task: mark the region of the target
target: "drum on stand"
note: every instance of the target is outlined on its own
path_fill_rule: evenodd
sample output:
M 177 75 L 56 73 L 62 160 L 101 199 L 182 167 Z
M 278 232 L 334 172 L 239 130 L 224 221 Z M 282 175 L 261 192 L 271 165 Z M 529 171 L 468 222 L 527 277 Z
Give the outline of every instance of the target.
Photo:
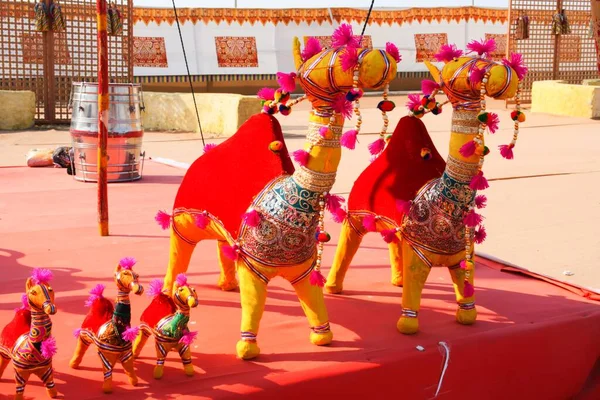
M 141 85 L 135 84 L 109 84 L 109 98 L 110 104 L 108 122 L 107 161 L 107 182 L 123 182 L 141 179 L 145 154 L 142 150 L 143 129 L 141 119 L 141 112 L 144 108 Z M 98 182 L 97 163 L 98 135 L 98 83 L 74 83 L 71 93 L 72 115 L 70 131 L 72 140 L 72 164 L 74 168 L 74 179 L 86 182 Z

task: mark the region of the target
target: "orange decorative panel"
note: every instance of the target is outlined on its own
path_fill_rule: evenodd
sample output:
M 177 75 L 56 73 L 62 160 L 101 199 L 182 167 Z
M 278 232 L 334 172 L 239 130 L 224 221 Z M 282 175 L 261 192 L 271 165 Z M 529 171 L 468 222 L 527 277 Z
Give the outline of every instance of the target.
M 133 42 L 133 64 L 137 67 L 145 67 L 166 68 L 168 67 L 168 63 L 166 51 L 165 41 L 163 37 L 134 37 Z
M 23 64 L 44 64 L 44 42 L 42 33 L 34 32 L 22 34 L 22 44 Z M 71 57 L 68 50 L 66 39 L 63 35 L 56 35 L 54 38 L 54 50 L 55 64 L 60 65 L 67 65 L 71 64 Z
M 485 33 L 485 40 L 493 39 L 495 40 L 497 47 L 495 51 L 489 56 L 494 60 L 499 61 L 506 57 L 507 43 L 507 34 L 497 34 Z
M 436 54 L 442 45 L 448 44 L 448 38 L 446 33 L 427 33 L 425 34 L 414 34 L 414 37 L 416 49 L 416 61 L 421 62 L 432 59 L 434 54 Z
M 231 37 L 215 37 L 218 66 L 223 68 L 232 67 L 258 67 L 258 57 L 255 37 Z

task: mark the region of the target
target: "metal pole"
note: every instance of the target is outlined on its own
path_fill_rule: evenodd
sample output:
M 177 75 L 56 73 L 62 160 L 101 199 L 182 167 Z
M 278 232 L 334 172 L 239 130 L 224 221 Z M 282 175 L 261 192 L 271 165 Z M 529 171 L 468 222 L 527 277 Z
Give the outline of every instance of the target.
M 108 51 L 107 28 L 107 0 L 97 0 L 97 30 L 98 66 L 98 146 L 97 161 L 98 183 L 98 194 L 97 198 L 99 231 L 101 236 L 108 236 L 109 232 L 108 225 L 108 207 L 107 184 L 107 144 L 108 134 L 107 130 L 108 122 L 109 98 L 108 87 Z

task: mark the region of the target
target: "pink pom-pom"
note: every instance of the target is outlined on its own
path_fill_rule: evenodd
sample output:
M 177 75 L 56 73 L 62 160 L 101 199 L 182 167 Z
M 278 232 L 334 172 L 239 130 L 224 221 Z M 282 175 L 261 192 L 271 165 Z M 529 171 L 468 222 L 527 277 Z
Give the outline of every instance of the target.
M 482 171 L 479 171 L 472 179 L 469 185 L 469 187 L 473 190 L 483 190 L 488 188 L 489 184 L 487 180 L 484 176 Z
M 203 150 L 204 154 L 217 147 L 217 144 L 211 143 L 209 143 L 205 145 Z
M 187 277 L 185 274 L 181 273 L 176 276 L 176 284 L 179 286 L 186 286 L 188 285 L 187 281 Z
M 358 131 L 356 130 L 349 130 L 342 135 L 340 139 L 341 146 L 342 146 L 351 150 L 354 150 L 356 146 L 357 141 Z
M 397 199 L 396 204 L 397 210 L 403 214 L 409 214 L 412 205 L 412 201 L 406 201 L 401 199 Z
M 210 219 L 207 214 L 203 213 L 199 213 L 201 214 L 197 214 L 194 216 L 195 224 L 198 228 L 202 229 L 206 229 L 210 222 Z
M 320 271 L 313 269 L 313 270 L 310 275 L 310 284 L 314 286 L 316 286 L 323 287 L 326 281 L 326 280 Z
M 123 340 L 131 342 L 135 340 L 139 332 L 139 327 L 129 327 L 123 332 L 121 336 Z
M 124 257 L 119 261 L 119 265 L 124 269 L 131 270 L 132 268 L 136 263 L 136 259 L 132 257 Z
M 377 230 L 376 224 L 377 220 L 376 216 L 369 214 L 370 215 L 366 215 L 363 219 L 363 225 L 366 230 L 370 232 L 376 232 Z
M 485 195 L 477 195 L 474 200 L 475 204 L 475 206 L 479 209 L 486 208 L 487 198 Z
M 246 212 L 243 217 L 246 224 L 251 227 L 256 227 L 260 224 L 261 218 L 260 214 L 255 210 L 251 210 L 247 212 Z
M 342 196 L 331 194 L 328 193 L 325 197 L 325 201 L 327 209 L 333 214 L 335 214 L 342 206 L 342 205 L 345 201 L 345 200 Z
M 465 280 L 464 283 L 463 296 L 469 298 L 467 297 L 472 297 L 474 294 L 474 287 L 469 282 Z
M 396 229 L 389 229 L 387 230 L 383 230 L 381 233 L 383 240 L 387 243 L 396 243 L 400 240 L 398 238 Z
M 278 72 L 276 76 L 277 76 L 277 81 L 284 92 L 290 93 L 294 91 L 296 87 L 296 73 L 291 72 L 293 73 L 285 74 L 287 73 Z
M 303 61 L 306 61 L 322 51 L 322 47 L 318 39 L 314 37 L 310 37 L 307 41 L 305 46 L 303 50 L 302 51 L 301 56 Z
M 461 260 L 460 264 L 460 268 L 464 270 L 468 269 L 467 268 L 467 265 L 465 260 Z
M 233 261 L 237 260 L 239 247 L 238 246 L 234 244 L 233 246 L 222 246 L 221 248 L 224 255 L 229 259 Z
M 348 101 L 344 95 L 339 95 L 333 100 L 332 105 L 333 110 L 338 113 L 342 115 L 344 118 L 349 119 L 352 117 L 353 108 L 352 103 Z
M 368 149 L 371 155 L 377 155 L 383 151 L 385 147 L 385 140 L 381 138 L 379 138 L 373 142 L 368 145 Z
M 441 86 L 437 83 L 431 80 L 423 80 L 421 83 L 421 89 L 424 95 L 430 95 L 432 94 L 434 90 L 439 90 Z M 421 104 L 420 100 L 419 99 L 419 104 Z
M 79 338 L 82 330 L 82 328 L 78 328 L 73 331 L 73 335 L 75 338 Z
M 503 63 L 511 68 L 515 71 L 517 75 L 519 80 L 522 80 L 528 72 L 528 68 L 524 64 L 523 56 L 519 53 L 511 53 L 510 59 L 502 59 Z
M 472 140 L 467 142 L 459 149 L 459 152 L 462 156 L 467 158 L 472 156 L 474 154 L 477 147 L 477 143 Z
M 154 297 L 161 294 L 164 283 L 165 282 L 161 279 L 154 279 L 149 283 L 149 288 L 146 292 L 148 296 L 153 297 Z
M 476 244 L 480 244 L 484 242 L 487 236 L 487 234 L 484 226 L 479 226 L 479 227 L 474 233 L 474 240 Z
M 417 94 L 408 94 L 408 101 L 406 105 L 406 106 L 410 111 L 414 111 L 414 110 L 422 105 L 421 100 L 421 96 Z
M 471 70 L 469 78 L 474 83 L 478 83 L 482 82 L 486 72 L 486 70 L 475 67 Z
M 171 220 L 171 215 L 161 210 L 160 212 L 159 210 L 155 217 L 156 222 L 160 225 L 163 230 L 166 230 L 170 228 Z
M 261 89 L 260 89 L 257 94 L 258 98 L 259 98 L 266 101 L 273 101 L 274 99 L 275 93 L 275 89 L 266 87 Z
M 332 36 L 332 46 L 337 47 L 345 46 L 358 48 L 360 46 L 359 37 L 354 36 L 352 26 L 348 24 L 341 24 L 334 32 Z
M 105 290 L 105 286 L 102 284 L 98 284 L 92 288 L 89 293 L 90 295 L 84 304 L 87 307 L 91 307 L 94 302 L 95 301 L 103 297 L 103 291 Z
M 433 57 L 439 62 L 447 62 L 451 61 L 455 58 L 462 56 L 463 52 L 462 50 L 456 48 L 455 44 L 450 45 L 446 44 L 441 46 L 439 51 Z
M 189 346 L 194 342 L 197 336 L 198 332 L 193 332 L 189 331 L 185 333 L 184 334 L 178 342 L 188 346 Z
M 499 147 L 500 153 L 502 157 L 509 160 L 514 159 L 514 155 L 513 150 L 514 146 L 512 143 L 508 145 L 500 145 Z
M 483 220 L 483 217 L 475 212 L 474 210 L 470 210 L 465 216 L 463 220 L 463 222 L 466 226 L 471 227 L 475 227 L 479 225 L 480 225 Z
M 354 69 L 358 63 L 359 59 L 359 55 L 356 47 L 347 47 L 343 52 L 340 58 L 341 63 L 343 71 L 348 71 Z
M 488 114 L 488 118 L 486 124 L 490 132 L 491 133 L 495 133 L 497 130 L 499 126 L 499 118 L 497 114 L 492 112 Z
M 397 47 L 394 43 L 390 42 L 386 42 L 386 51 L 397 63 L 401 61 L 401 56 Z
M 34 268 L 31 276 L 33 280 L 36 285 L 43 284 L 47 284 L 52 280 L 53 276 L 52 272 L 50 270 L 41 268 Z
M 487 39 L 489 40 L 476 41 L 474 40 L 468 43 L 466 47 L 471 52 L 476 52 L 480 56 L 486 55 L 488 56 L 495 51 L 497 47 L 496 43 L 494 39 Z
M 51 336 L 52 337 L 49 337 L 41 343 L 41 352 L 42 356 L 46 359 L 50 359 L 51 358 L 56 354 L 57 350 L 57 346 L 55 338 Z
M 332 213 L 332 218 L 335 223 L 341 223 L 345 220 L 347 216 L 347 212 L 343 208 L 339 208 L 336 212 Z
M 319 133 L 321 137 L 325 138 L 327 135 L 329 131 L 329 128 L 325 126 L 321 126 L 323 127 L 319 128 Z
M 301 149 L 293 152 L 292 155 L 295 161 L 302 166 L 306 166 L 309 160 L 310 154 L 305 150 Z

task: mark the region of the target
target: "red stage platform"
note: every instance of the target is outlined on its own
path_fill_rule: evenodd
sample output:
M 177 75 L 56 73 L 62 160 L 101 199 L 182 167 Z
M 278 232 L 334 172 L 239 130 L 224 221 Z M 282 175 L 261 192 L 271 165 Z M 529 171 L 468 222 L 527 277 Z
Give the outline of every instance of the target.
M 401 288 L 390 286 L 387 247 L 378 235 L 368 235 L 345 281 L 345 295 L 326 295 L 334 337 L 333 346 L 320 348 L 310 345 L 308 324 L 288 282 L 277 279 L 270 284 L 268 301 L 259 336 L 262 354 L 256 361 L 244 362 L 234 357 L 240 322 L 239 293 L 221 292 L 217 287 L 216 242 L 205 242 L 197 247 L 188 276 L 199 292 L 200 307 L 192 311 L 190 328 L 200 332 L 193 346 L 193 361 L 197 374 L 191 378 L 184 376 L 176 353 L 167 360 L 164 379 L 156 382 L 152 377 L 154 349 L 150 341 L 136 365 L 140 386 L 130 388 L 120 367 L 116 369 L 114 398 L 143 399 L 193 398 L 197 399 L 248 398 L 434 399 L 444 360 L 438 342 L 446 342 L 451 352 L 438 399 L 600 399 L 600 309 L 597 302 L 541 280 L 500 271 L 498 265 L 479 258 L 476 281 L 479 321 L 473 326 L 461 326 L 454 321 L 456 305 L 448 271 L 434 268 L 424 291 L 420 321 L 421 332 L 411 337 L 398 334 L 395 326 L 400 313 Z M 96 185 L 75 182 L 62 169 L 0 168 L 0 325 L 10 321 L 32 267 L 41 266 L 53 269 L 58 313 L 52 318 L 59 351 L 54 359 L 55 379 L 60 396 L 69 399 L 107 398 L 101 391 L 102 373 L 98 356 L 90 349 L 79 371 L 67 367 L 76 343 L 72 331 L 79 326 L 86 311 L 83 304 L 91 287 L 97 283 L 105 284 L 108 298 L 116 294 L 111 272 L 120 258 L 131 255 L 139 260 L 136 269 L 144 284 L 163 275 L 168 259 L 169 237 L 153 221 L 157 209 L 170 209 L 184 171 L 148 162 L 141 182 L 109 185 L 111 237 L 98 237 L 96 218 Z M 28 398 L 45 399 L 45 390 L 34 377 L 24 392 Z M 15 393 L 10 368 L 0 383 L 0 397 Z M 334 239 L 325 252 L 324 266 L 331 264 L 339 227 L 328 221 Z M 145 295 L 131 299 L 135 323 L 149 300 Z

